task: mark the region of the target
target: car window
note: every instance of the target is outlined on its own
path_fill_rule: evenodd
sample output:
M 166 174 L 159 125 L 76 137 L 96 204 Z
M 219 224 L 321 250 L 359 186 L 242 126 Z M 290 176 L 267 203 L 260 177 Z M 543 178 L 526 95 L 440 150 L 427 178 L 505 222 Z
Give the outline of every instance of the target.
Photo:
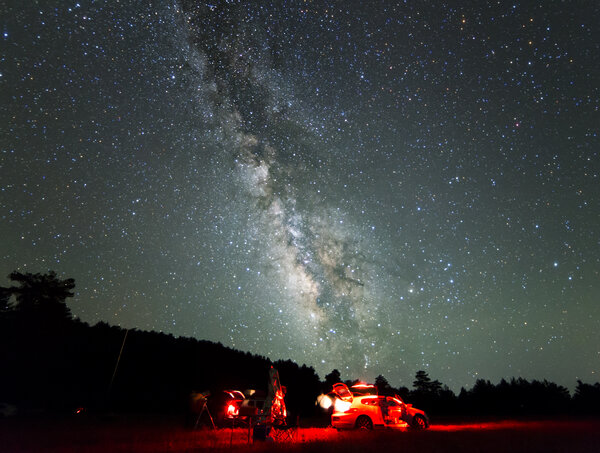
M 376 398 L 366 398 L 362 400 L 362 404 L 366 405 L 375 406 L 379 405 L 379 400 Z

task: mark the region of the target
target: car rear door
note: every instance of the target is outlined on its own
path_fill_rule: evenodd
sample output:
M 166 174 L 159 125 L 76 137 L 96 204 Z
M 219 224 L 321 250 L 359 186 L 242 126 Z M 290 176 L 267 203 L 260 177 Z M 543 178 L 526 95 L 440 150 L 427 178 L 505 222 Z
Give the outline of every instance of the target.
M 348 388 L 344 383 L 338 383 L 333 385 L 333 391 L 341 400 L 346 401 L 351 403 L 353 400 L 353 396 L 349 389 Z

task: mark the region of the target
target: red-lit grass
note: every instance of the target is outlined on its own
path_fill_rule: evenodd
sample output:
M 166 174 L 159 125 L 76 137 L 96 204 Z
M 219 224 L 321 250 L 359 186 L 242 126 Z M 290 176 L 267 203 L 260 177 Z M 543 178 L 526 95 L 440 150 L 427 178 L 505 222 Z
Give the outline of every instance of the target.
M 179 420 L 168 420 L 158 417 L 129 418 L 112 419 L 18 419 L 0 420 L 0 452 L 96 453 L 113 452 L 138 452 L 143 453 L 166 452 L 181 453 L 185 452 L 224 451 L 248 452 L 297 451 L 321 453 L 354 452 L 358 453 L 377 452 L 413 452 L 417 453 L 438 452 L 484 452 L 488 453 L 503 452 L 587 452 L 600 451 L 600 420 L 498 421 L 435 424 L 428 430 L 419 432 L 405 429 L 368 432 L 345 431 L 339 432 L 330 428 L 301 428 L 297 431 L 293 442 L 252 442 L 246 429 L 204 429 L 194 430 L 184 428 Z

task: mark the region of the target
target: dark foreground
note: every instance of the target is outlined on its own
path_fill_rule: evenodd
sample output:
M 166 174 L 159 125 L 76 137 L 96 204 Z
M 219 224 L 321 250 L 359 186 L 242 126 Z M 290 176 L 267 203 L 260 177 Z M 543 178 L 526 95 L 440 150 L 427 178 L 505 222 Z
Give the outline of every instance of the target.
M 330 428 L 300 428 L 294 433 L 294 438 L 276 441 L 252 441 L 246 429 L 185 429 L 175 421 L 145 417 L 141 418 L 99 418 L 47 420 L 43 419 L 10 419 L 0 420 L 0 452 L 86 452 L 90 453 L 111 452 L 158 452 L 251 451 L 255 452 L 284 451 L 299 451 L 331 453 L 340 452 L 413 452 L 417 453 L 440 452 L 528 452 L 600 452 L 600 419 L 568 419 L 533 421 L 491 421 L 434 424 L 429 430 L 418 432 L 407 430 L 389 430 L 370 432 L 339 432 Z

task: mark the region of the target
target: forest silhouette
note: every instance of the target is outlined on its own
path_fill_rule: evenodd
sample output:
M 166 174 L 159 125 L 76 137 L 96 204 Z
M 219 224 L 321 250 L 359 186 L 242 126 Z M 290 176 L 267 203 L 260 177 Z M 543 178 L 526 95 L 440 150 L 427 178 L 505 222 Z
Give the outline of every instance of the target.
M 43 274 L 22 273 L 14 271 L 8 277 L 12 285 L 0 289 L 0 401 L 16 406 L 20 414 L 69 413 L 81 407 L 96 411 L 151 413 L 186 413 L 191 392 L 203 391 L 218 392 L 225 389 L 266 389 L 269 368 L 273 366 L 279 370 L 281 381 L 287 388 L 286 403 L 291 414 L 303 417 L 327 416 L 315 403 L 319 394 L 330 392 L 333 384 L 342 380 L 339 370 L 333 370 L 322 381 L 312 367 L 287 360 L 273 361 L 266 357 L 226 347 L 219 343 L 133 329 L 128 330 L 101 322 L 92 326 L 73 317 L 65 301 L 74 296 L 75 280 L 58 278 L 54 271 Z M 437 380 L 432 380 L 425 371 L 419 370 L 410 390 L 407 386 L 394 387 L 381 375 L 374 381 L 381 394 L 401 396 L 405 401 L 427 411 L 431 418 L 440 415 L 481 415 L 514 416 L 600 413 L 600 383 L 588 384 L 578 381 L 573 395 L 564 387 L 551 382 L 513 378 L 495 384 L 480 378 L 470 390 L 462 388 L 458 395 Z

